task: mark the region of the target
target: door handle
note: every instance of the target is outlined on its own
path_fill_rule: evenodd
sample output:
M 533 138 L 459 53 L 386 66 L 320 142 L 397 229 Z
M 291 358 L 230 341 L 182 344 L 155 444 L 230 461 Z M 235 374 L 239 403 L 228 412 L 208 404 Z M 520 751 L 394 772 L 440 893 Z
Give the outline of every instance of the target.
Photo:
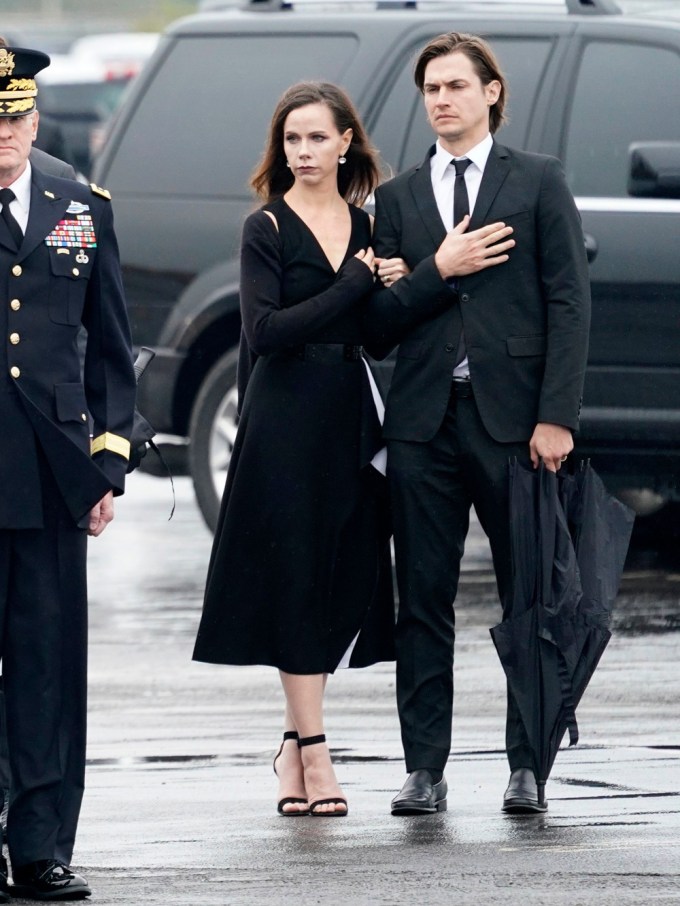
M 584 243 L 589 264 L 594 260 L 598 253 L 598 245 L 596 239 L 590 234 L 584 232 Z

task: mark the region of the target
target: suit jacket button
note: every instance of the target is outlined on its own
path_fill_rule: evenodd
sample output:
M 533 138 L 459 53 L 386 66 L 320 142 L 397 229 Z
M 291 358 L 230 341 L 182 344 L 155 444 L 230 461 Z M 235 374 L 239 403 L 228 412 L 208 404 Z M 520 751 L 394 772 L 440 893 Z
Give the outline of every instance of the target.
M 469 296 L 467 293 L 465 293 L 461 295 L 461 301 L 466 302 L 468 302 L 470 297 Z
M 447 343 L 445 347 L 445 351 L 448 352 L 452 352 L 454 351 L 454 347 L 453 344 Z
M 17 332 L 10 334 L 9 340 L 12 345 L 15 345 L 19 344 L 20 340 L 20 336 Z
M 22 268 L 21 266 L 17 264 L 12 267 L 12 274 L 17 277 L 21 275 L 22 273 Z
M 10 370 L 10 373 L 13 378 L 19 378 L 21 373 L 20 369 L 16 366 L 12 366 Z
M 17 311 L 21 308 L 21 303 L 19 299 L 14 299 L 10 301 L 10 306 L 13 311 Z

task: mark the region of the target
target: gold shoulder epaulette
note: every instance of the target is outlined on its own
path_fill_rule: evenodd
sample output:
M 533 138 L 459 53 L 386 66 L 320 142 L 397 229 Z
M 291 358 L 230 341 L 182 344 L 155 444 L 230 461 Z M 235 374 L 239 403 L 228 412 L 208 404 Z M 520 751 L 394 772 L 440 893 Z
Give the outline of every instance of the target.
M 108 200 L 111 200 L 111 193 L 106 189 L 100 187 L 93 183 L 90 183 L 90 188 L 93 193 L 102 197 Z

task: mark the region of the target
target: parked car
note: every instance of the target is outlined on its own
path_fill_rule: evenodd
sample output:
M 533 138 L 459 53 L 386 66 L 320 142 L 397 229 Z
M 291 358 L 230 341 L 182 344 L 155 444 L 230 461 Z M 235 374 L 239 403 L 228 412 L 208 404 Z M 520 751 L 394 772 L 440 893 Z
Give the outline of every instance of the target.
M 36 78 L 39 85 L 39 110 L 59 126 L 70 151 L 70 161 L 79 173 L 86 177 L 90 175 L 92 160 L 92 148 L 94 135 L 109 119 L 117 107 L 130 80 L 130 76 L 107 77 L 107 67 L 99 61 L 88 58 L 77 58 L 70 54 L 52 56 L 50 65 Z
M 78 39 L 72 44 L 70 52 L 72 57 L 78 61 L 97 63 L 103 67 L 105 80 L 131 78 L 138 75 L 158 44 L 159 34 L 149 32 L 114 32 L 116 33 L 89 34 Z
M 454 29 L 484 34 L 498 53 L 510 83 L 509 122 L 497 136 L 501 143 L 560 156 L 581 212 L 591 272 L 593 299 L 592 333 L 578 453 L 590 457 L 611 488 L 651 508 L 680 497 L 680 267 L 680 12 L 676 4 L 647 1 L 642 12 L 635 3 L 609 0 L 569 0 L 565 3 L 449 1 L 434 4 L 316 5 L 284 8 L 258 2 L 245 9 L 198 13 L 171 26 L 121 108 L 94 177 L 112 192 L 134 340 L 156 348 L 157 357 L 140 385 L 140 406 L 157 430 L 189 440 L 190 466 L 199 504 L 208 524 L 213 527 L 236 426 L 235 374 L 240 323 L 238 301 L 238 247 L 242 221 L 255 204 L 246 183 L 262 149 L 269 117 L 282 90 L 299 79 L 323 78 L 342 84 L 355 100 L 377 147 L 395 173 L 421 160 L 433 139 L 412 76 L 412 57 L 432 35 Z

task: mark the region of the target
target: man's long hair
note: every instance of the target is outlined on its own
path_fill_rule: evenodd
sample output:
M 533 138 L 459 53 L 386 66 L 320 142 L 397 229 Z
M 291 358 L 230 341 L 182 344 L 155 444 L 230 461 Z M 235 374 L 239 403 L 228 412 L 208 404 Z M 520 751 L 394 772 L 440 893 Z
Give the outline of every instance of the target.
M 508 92 L 507 82 L 496 57 L 489 44 L 483 39 L 477 36 L 464 33 L 451 32 L 434 37 L 423 49 L 417 58 L 414 69 L 414 80 L 421 93 L 423 92 L 426 68 L 430 60 L 456 52 L 466 55 L 470 60 L 483 85 L 487 85 L 492 81 L 497 80 L 501 86 L 499 97 L 495 104 L 490 107 L 490 131 L 493 135 L 506 120 L 504 110 Z

